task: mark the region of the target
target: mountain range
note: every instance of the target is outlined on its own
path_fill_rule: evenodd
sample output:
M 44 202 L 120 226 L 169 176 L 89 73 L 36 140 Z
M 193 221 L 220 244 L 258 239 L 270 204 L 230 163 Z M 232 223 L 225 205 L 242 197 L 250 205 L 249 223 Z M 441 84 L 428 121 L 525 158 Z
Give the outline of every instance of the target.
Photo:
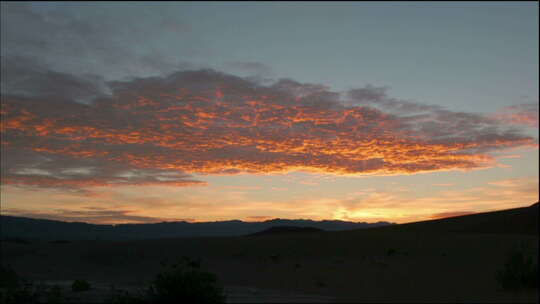
M 166 222 L 147 224 L 131 224 L 103 225 L 78 222 L 68 222 L 1 215 L 0 220 L 1 235 L 2 239 L 12 239 L 16 238 L 29 239 L 54 240 L 123 240 L 186 237 L 207 237 L 240 236 L 256 233 L 274 227 L 286 226 L 295 227 L 310 227 L 328 231 L 334 231 L 371 228 L 394 224 L 387 222 L 378 222 L 374 223 L 341 221 L 337 220 L 327 220 L 319 221 L 299 219 L 276 219 L 259 222 L 246 222 L 238 220 L 209 222 L 198 222 L 192 223 L 183 221 L 175 222 Z

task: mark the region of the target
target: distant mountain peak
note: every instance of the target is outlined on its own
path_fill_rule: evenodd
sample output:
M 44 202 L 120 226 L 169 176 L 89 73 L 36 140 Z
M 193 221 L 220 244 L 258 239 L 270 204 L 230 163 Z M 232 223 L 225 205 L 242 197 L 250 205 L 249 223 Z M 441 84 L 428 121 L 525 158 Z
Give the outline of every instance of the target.
M 239 220 L 218 221 L 210 222 L 188 222 L 184 221 L 138 224 L 99 225 L 93 224 L 67 222 L 8 216 L 1 215 L 2 238 L 17 237 L 31 239 L 50 239 L 54 240 L 63 239 L 67 240 L 86 239 L 116 240 L 135 239 L 144 239 L 190 237 L 243 236 L 266 230 L 273 227 L 285 226 L 290 227 L 310 227 L 324 231 L 335 231 L 370 228 L 388 225 L 388 223 L 359 223 L 343 221 L 318 221 L 302 219 L 275 219 L 258 222 L 246 222 Z

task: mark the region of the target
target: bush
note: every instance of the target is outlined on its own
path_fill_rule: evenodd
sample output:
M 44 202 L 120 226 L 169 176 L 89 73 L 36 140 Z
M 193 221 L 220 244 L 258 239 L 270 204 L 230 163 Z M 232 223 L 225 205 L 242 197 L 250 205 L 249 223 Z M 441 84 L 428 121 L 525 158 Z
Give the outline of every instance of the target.
M 83 280 L 75 280 L 72 284 L 72 291 L 77 292 L 81 292 L 86 291 L 90 289 L 90 285 L 87 281 Z
M 524 253 L 520 251 L 514 251 L 508 255 L 503 269 L 497 273 L 497 279 L 502 288 L 508 290 L 517 291 L 526 288 L 537 288 L 538 282 L 538 264 L 533 262 L 532 257 L 528 256 L 526 257 Z
M 200 270 L 200 261 L 195 261 L 185 257 L 181 262 L 173 265 L 157 275 L 150 287 L 148 293 L 149 298 L 152 303 L 225 303 L 225 296 L 222 288 L 219 284 L 216 276 L 212 273 Z

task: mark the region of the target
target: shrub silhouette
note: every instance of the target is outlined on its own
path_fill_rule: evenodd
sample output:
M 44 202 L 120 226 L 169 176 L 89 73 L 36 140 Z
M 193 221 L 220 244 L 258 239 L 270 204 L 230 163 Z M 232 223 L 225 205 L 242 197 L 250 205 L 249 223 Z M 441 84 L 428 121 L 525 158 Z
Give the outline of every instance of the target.
M 505 263 L 504 268 L 497 273 L 497 280 L 504 290 L 518 291 L 525 288 L 537 288 L 538 282 L 538 264 L 533 262 L 532 258 L 529 256 L 526 257 L 521 251 L 514 251 L 509 254 Z
M 86 291 L 90 289 L 90 285 L 87 281 L 83 280 L 75 280 L 72 284 L 72 291 L 77 292 L 81 292 Z
M 200 261 L 195 261 L 185 257 L 181 262 L 168 267 L 163 272 L 159 273 L 153 281 L 148 292 L 149 299 L 151 303 L 225 303 L 225 296 L 222 288 L 218 283 L 217 277 L 212 273 L 200 270 Z

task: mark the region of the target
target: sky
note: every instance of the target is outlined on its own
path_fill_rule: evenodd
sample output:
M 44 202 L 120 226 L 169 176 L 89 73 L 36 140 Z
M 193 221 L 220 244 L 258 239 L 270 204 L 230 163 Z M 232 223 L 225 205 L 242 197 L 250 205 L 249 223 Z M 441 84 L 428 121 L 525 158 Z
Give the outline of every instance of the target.
M 538 124 L 539 117 L 538 2 L 493 2 L 59 2 L 1 2 L 1 206 L 3 215 L 9 215 L 104 224 L 145 223 L 181 220 L 195 222 L 229 220 L 260 221 L 276 218 L 401 223 L 525 206 L 538 201 Z

